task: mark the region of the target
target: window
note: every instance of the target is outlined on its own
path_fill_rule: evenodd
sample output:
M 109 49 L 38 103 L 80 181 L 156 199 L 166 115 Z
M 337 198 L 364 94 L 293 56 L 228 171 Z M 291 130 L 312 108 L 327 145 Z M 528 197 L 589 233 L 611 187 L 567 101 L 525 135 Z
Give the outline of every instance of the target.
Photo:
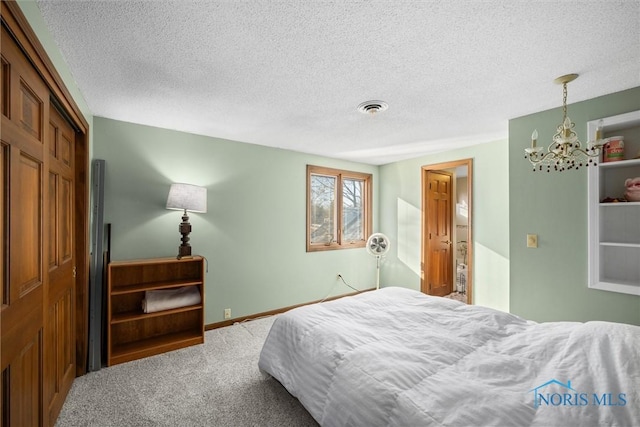
M 361 173 L 307 165 L 307 251 L 316 251 L 364 247 L 368 236 L 371 232 L 371 199 L 372 175 Z

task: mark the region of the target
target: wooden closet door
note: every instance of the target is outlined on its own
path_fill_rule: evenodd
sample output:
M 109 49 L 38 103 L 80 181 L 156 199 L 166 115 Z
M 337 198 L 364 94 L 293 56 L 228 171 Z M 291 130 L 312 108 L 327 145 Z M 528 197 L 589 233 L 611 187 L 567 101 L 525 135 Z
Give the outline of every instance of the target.
M 75 290 L 74 145 L 75 131 L 51 103 L 50 91 L 3 25 L 1 46 L 2 66 L 0 101 L 2 125 L 0 133 L 0 217 L 2 305 L 0 330 L 1 338 L 1 383 L 2 425 L 19 426 L 53 425 L 75 376 Z
M 48 142 L 48 170 L 46 196 L 48 200 L 47 220 L 48 226 L 46 240 L 48 248 L 48 283 L 45 294 L 44 331 L 44 391 L 45 424 L 54 424 L 75 376 L 75 343 L 74 302 L 75 298 L 74 219 L 74 130 L 52 104 L 49 111 Z
M 2 92 L 0 96 L 2 108 L 2 125 L 0 133 L 2 160 L 1 186 L 3 211 L 1 216 L 2 246 L 8 249 L 8 253 L 3 253 L 1 326 L 2 412 L 2 422 L 12 426 L 34 426 L 42 424 L 43 338 L 43 299 L 47 277 L 44 270 L 44 259 L 46 259 L 44 201 L 45 178 L 47 173 L 46 158 L 46 139 L 45 124 L 48 120 L 49 91 L 3 26 L 1 43 L 2 63 Z

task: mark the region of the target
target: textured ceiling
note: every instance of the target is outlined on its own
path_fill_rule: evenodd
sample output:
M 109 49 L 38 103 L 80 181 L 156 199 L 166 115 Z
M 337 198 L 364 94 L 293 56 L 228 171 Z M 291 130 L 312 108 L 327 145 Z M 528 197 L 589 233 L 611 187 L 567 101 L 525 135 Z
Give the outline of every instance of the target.
M 553 78 L 573 72 L 581 76 L 569 85 L 569 104 L 640 85 L 640 1 L 298 1 L 118 1 L 38 0 L 39 8 L 94 116 L 108 118 L 374 164 L 379 164 L 507 137 L 508 119 L 560 106 L 563 93 Z M 383 100 L 389 104 L 388 110 L 373 116 L 357 112 L 357 105 L 366 100 Z

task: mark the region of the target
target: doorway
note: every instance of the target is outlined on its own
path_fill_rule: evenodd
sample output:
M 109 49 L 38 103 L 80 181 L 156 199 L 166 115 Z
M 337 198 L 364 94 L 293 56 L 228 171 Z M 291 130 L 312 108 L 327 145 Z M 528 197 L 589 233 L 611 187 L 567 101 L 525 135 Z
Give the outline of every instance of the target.
M 472 304 L 472 274 L 473 255 L 472 226 L 473 162 L 471 158 L 455 161 L 422 166 L 422 237 L 421 260 L 421 292 L 436 296 L 448 296 Z

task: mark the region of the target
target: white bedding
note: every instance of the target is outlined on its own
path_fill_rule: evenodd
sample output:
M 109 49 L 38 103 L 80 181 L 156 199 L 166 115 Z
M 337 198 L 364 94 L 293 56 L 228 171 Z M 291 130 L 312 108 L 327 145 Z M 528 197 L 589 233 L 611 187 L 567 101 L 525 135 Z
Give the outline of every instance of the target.
M 535 323 L 510 314 L 482 307 L 466 305 L 449 299 L 427 296 L 414 290 L 392 287 L 291 310 L 276 319 L 263 347 L 259 362 L 260 369 L 275 378 L 298 399 L 322 426 L 597 426 L 601 425 L 640 426 L 640 327 L 607 322 L 563 322 Z

